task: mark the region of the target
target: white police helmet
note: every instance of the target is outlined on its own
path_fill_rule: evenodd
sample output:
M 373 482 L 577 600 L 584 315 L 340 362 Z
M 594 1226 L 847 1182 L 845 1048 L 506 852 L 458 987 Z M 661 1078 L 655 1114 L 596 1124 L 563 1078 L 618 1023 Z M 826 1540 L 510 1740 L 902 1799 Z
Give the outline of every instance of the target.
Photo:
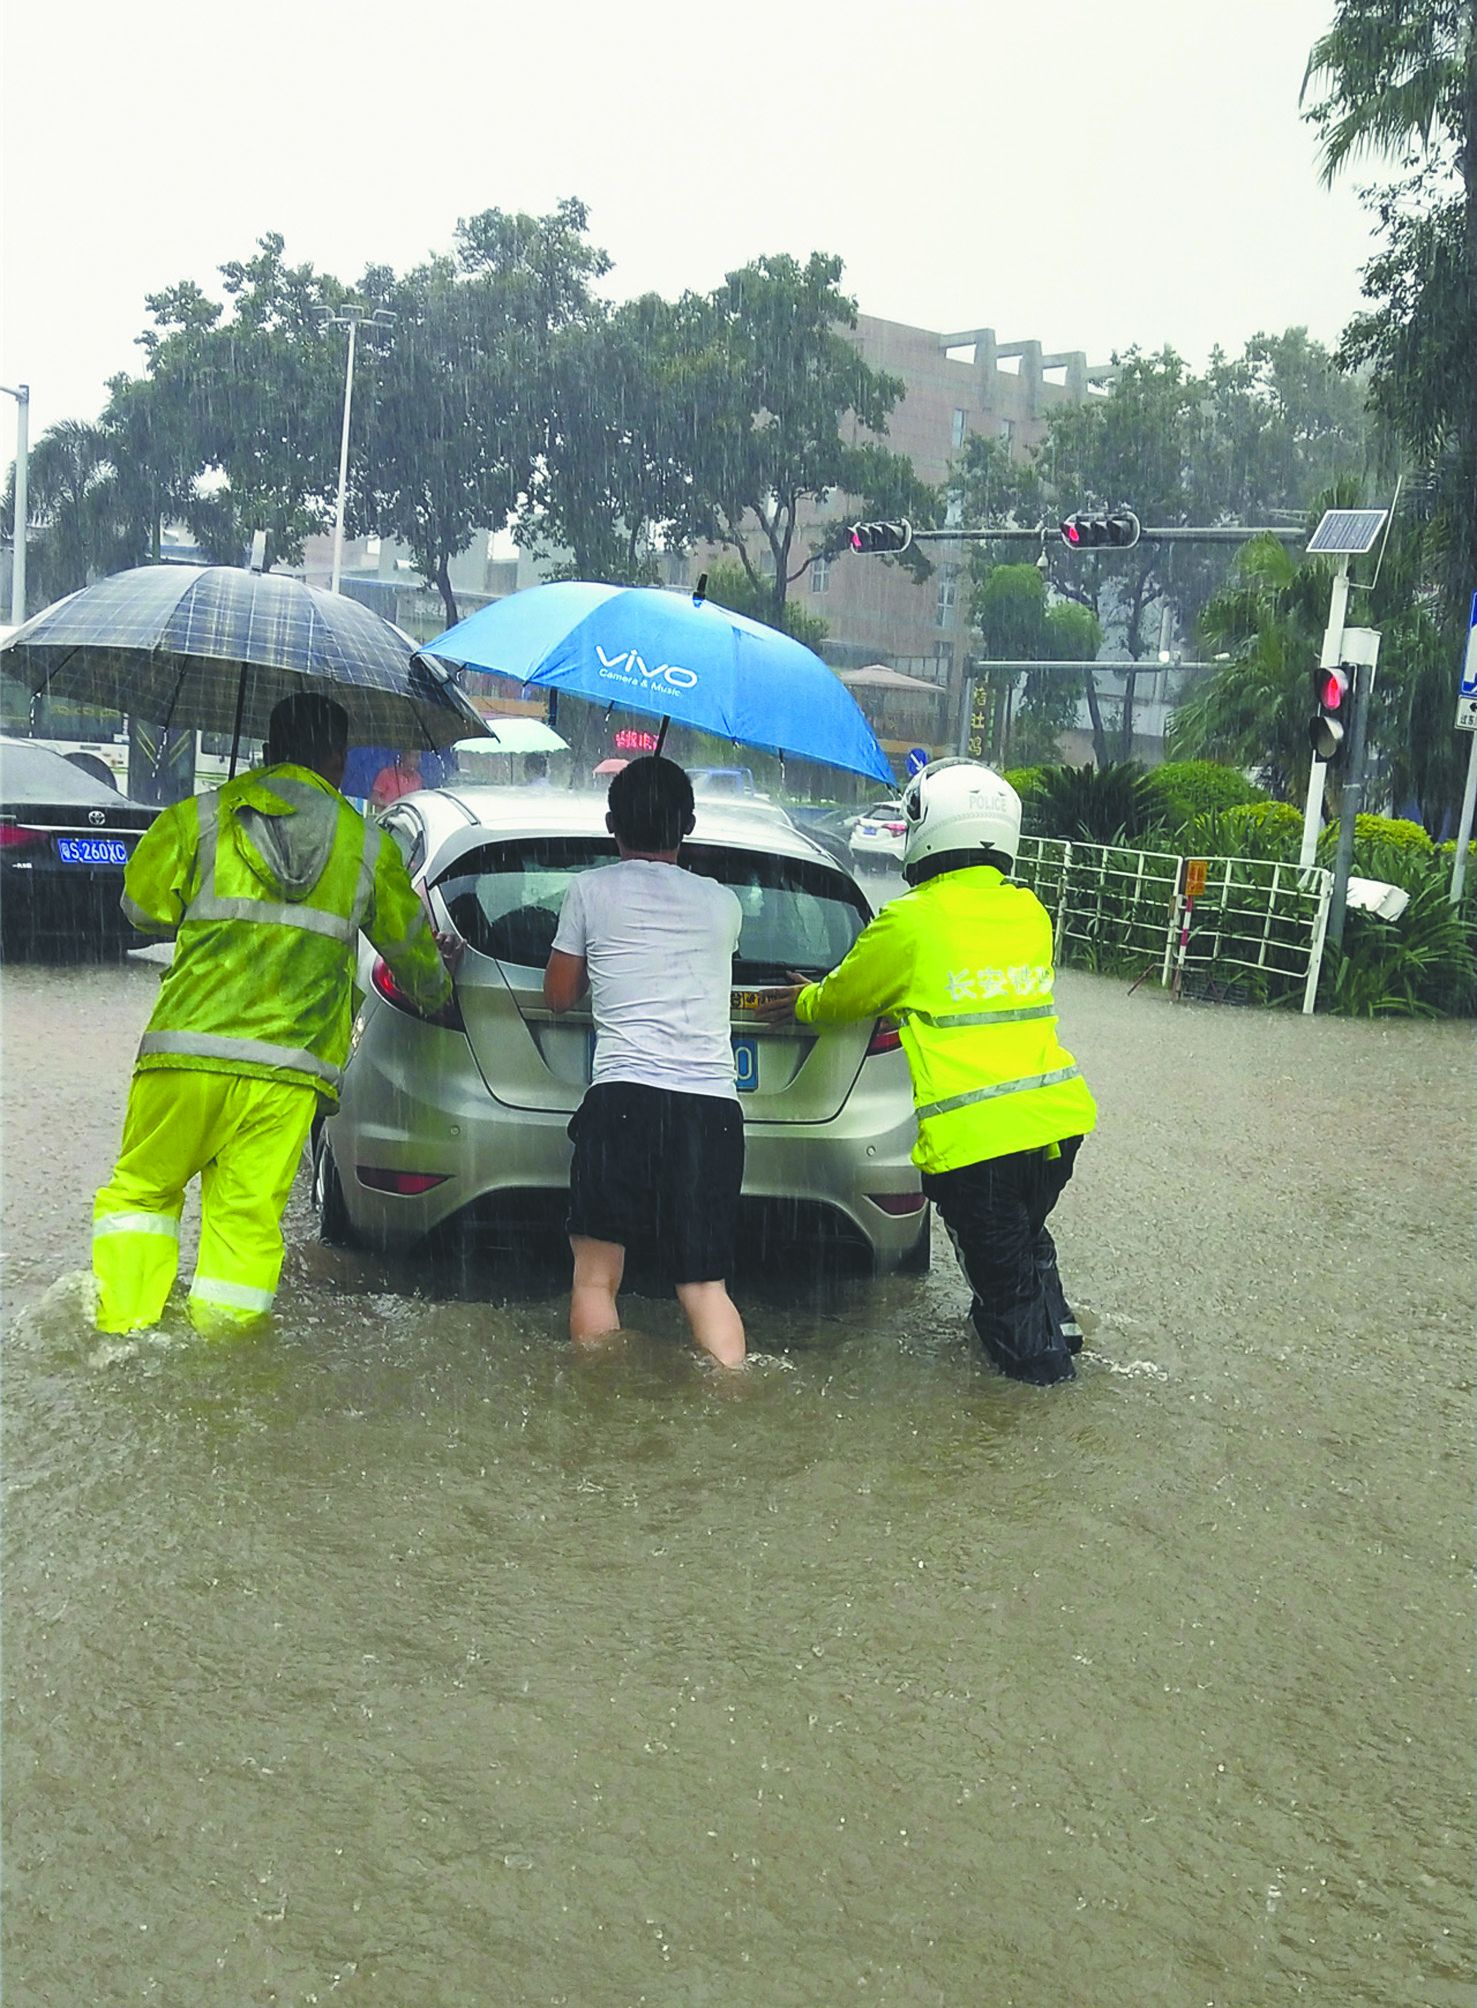
M 951 853 L 996 852 L 1014 864 L 1019 848 L 1023 804 L 1017 792 L 1000 774 L 982 764 L 959 757 L 932 762 L 912 778 L 901 797 L 906 828 L 903 857 L 903 874 L 911 879 L 927 860 Z

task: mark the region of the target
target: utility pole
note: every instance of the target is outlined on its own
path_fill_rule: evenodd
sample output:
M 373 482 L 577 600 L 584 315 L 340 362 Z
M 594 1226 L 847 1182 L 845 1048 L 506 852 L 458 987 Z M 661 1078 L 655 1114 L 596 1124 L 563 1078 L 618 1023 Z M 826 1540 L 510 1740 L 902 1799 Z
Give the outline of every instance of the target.
M 26 617 L 26 577 L 28 522 L 28 426 L 30 390 L 26 383 L 16 387 L 0 386 L 0 391 L 17 400 L 15 475 L 14 520 L 11 595 L 11 623 L 16 626 L 22 625 Z
M 387 309 L 376 309 L 371 313 L 361 307 L 346 305 L 335 312 L 323 307 L 318 310 L 323 327 L 345 327 L 348 332 L 346 365 L 330 590 L 338 594 L 341 582 L 350 439 L 350 426 L 357 334 L 361 323 L 369 328 L 388 329 L 397 317 Z

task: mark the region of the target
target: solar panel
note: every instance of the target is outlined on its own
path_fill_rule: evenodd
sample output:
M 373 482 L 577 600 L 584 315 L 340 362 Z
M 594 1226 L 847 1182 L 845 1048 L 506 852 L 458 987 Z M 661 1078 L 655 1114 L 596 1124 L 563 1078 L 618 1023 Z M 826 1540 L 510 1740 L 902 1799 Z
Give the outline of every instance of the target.
M 1355 555 L 1366 553 L 1372 548 L 1384 523 L 1388 512 L 1382 509 L 1327 510 L 1306 547 L 1308 553 Z

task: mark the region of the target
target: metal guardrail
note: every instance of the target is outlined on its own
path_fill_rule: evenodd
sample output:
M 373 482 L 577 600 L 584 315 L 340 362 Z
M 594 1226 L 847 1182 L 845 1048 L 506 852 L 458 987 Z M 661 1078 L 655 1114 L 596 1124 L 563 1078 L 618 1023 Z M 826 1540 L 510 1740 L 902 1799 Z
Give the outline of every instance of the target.
M 1314 1009 L 1326 935 L 1332 875 L 1324 868 L 1245 858 L 1188 858 L 1175 854 L 1023 836 L 1016 872 L 1052 913 L 1057 961 L 1093 969 L 1158 969 L 1162 986 L 1220 1001 L 1280 1004 L 1298 999 L 1304 1014 Z

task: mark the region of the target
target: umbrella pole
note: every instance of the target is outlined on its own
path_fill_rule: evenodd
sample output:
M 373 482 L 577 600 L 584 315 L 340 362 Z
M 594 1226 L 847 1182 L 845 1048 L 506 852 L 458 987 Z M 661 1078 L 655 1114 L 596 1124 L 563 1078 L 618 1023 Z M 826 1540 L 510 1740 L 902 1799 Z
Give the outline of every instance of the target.
M 228 782 L 234 780 L 236 773 L 245 701 L 248 664 L 242 662 L 239 682 L 233 734 L 233 739 L 228 774 Z
M 670 722 L 670 716 L 663 716 L 660 725 L 655 752 L 659 758 L 662 754 Z

